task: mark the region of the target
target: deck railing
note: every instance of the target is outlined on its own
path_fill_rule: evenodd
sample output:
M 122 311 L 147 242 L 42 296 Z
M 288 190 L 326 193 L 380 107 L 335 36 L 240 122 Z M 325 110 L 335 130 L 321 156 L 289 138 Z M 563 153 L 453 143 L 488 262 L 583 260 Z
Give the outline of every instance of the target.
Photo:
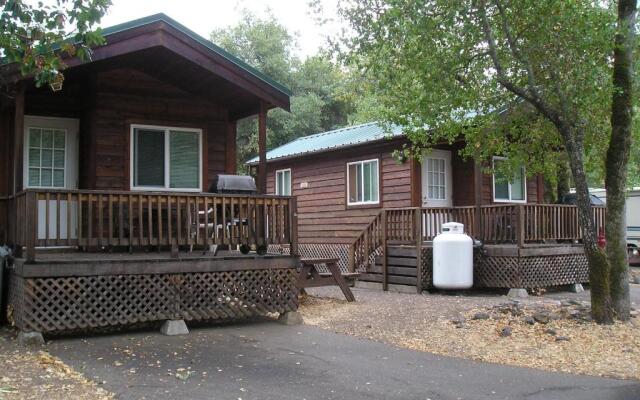
M 297 242 L 295 228 L 295 199 L 291 197 L 256 195 L 232 195 L 197 193 L 157 192 L 129 192 L 74 190 L 40 190 L 28 189 L 10 199 L 12 209 L 9 236 L 10 242 L 26 249 L 26 259 L 33 260 L 35 247 L 77 246 L 90 250 L 95 249 L 157 247 L 168 246 L 175 254 L 179 246 L 241 245 L 260 246 L 289 244 L 294 251 Z
M 472 206 L 443 208 L 414 208 L 382 209 L 360 234 L 352 244 L 349 254 L 349 265 L 351 270 L 364 269 L 373 262 L 372 258 L 383 253 L 387 243 L 406 244 L 415 244 L 433 240 L 441 231 L 441 224 L 454 221 L 464 223 L 465 232 L 474 238 L 489 244 L 500 244 L 511 243 L 521 245 L 551 241 L 578 241 L 582 239 L 582 233 L 578 218 L 577 206 L 546 204 L 506 204 L 501 205 Z M 604 226 L 605 207 L 595 206 L 592 212 L 597 231 Z

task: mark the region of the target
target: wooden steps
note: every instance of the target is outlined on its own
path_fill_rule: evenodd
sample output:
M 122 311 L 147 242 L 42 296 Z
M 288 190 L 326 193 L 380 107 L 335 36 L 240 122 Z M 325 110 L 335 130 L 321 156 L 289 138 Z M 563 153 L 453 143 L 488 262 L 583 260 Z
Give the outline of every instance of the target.
M 417 282 L 417 269 L 416 265 L 417 261 L 417 256 L 416 248 L 411 246 L 387 246 L 387 267 L 388 277 L 387 282 L 390 284 L 416 286 Z M 376 257 L 374 266 L 366 273 L 361 273 L 358 278 L 360 281 L 373 282 L 383 282 L 383 261 L 381 257 Z

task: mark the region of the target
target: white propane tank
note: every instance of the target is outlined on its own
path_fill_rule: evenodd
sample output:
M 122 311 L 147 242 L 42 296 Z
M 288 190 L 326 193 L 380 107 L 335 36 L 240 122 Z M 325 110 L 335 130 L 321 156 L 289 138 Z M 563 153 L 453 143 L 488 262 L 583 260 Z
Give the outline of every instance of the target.
M 464 225 L 460 223 L 452 222 L 442 224 L 442 233 L 436 236 L 433 241 L 433 283 L 436 288 L 449 289 L 464 289 L 471 288 L 473 284 L 473 240 L 468 235 L 464 234 Z

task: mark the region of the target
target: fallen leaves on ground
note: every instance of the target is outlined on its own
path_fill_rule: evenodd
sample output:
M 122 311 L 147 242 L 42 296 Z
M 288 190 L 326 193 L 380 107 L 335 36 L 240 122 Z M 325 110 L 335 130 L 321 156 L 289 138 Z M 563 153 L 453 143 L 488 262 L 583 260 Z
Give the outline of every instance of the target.
M 0 364 L 2 368 L 0 372 L 0 400 L 29 399 L 63 400 L 78 399 L 107 400 L 114 399 L 113 395 L 109 393 L 68 366 L 59 359 L 44 351 L 26 348 L 18 346 L 10 331 L 3 329 L 0 333 Z
M 433 312 L 434 307 L 429 302 L 439 302 L 448 296 L 430 295 L 424 296 L 406 295 L 407 309 L 397 308 L 397 302 L 391 302 L 395 307 L 385 307 L 384 302 L 370 300 L 349 303 L 331 298 L 304 297 L 300 309 L 306 324 L 313 325 L 340 333 L 358 336 L 415 350 L 482 361 L 572 373 L 628 379 L 640 379 L 640 320 L 636 317 L 625 323 L 619 322 L 609 326 L 602 326 L 575 316 L 576 312 L 563 310 L 558 301 L 547 303 L 537 300 L 519 306 L 519 311 L 515 313 L 500 311 L 500 306 L 483 304 L 482 298 L 476 301 L 476 306 L 459 308 L 458 317 L 452 318 L 449 310 L 438 314 Z M 532 322 L 533 314 L 542 312 L 553 316 L 547 323 Z M 481 315 L 474 319 L 477 313 L 488 314 L 488 319 Z M 379 296 L 389 296 L 383 292 Z M 568 316 L 569 311 L 575 315 Z

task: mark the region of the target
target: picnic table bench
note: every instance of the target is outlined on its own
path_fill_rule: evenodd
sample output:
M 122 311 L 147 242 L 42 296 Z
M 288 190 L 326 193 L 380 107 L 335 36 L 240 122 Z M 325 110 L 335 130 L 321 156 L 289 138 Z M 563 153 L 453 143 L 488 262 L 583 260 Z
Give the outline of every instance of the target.
M 341 289 L 347 301 L 352 302 L 356 300 L 348 285 L 345 277 L 353 278 L 357 277 L 357 273 L 342 274 L 339 267 L 337 258 L 301 258 L 301 267 L 298 280 L 298 285 L 301 291 L 310 287 L 331 286 L 336 285 Z M 321 264 L 326 265 L 328 272 L 321 272 L 316 267 Z

